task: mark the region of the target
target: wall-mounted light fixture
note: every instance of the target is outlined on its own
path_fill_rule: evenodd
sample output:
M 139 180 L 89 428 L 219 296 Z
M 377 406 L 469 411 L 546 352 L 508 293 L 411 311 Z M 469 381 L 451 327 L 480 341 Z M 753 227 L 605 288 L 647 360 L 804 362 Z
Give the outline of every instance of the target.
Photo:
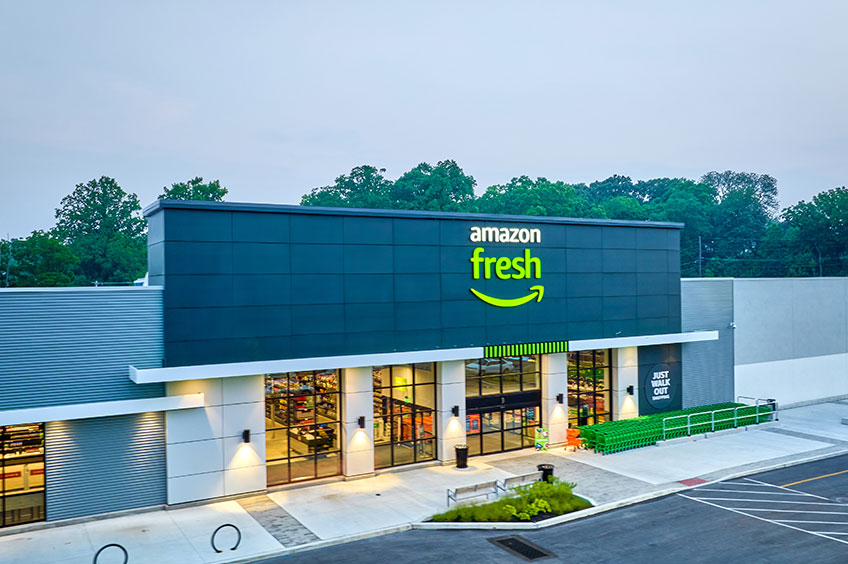
M 628 385 L 630 386 L 627 386 L 626 390 L 629 396 L 630 395 L 634 395 L 634 386 L 632 385 Z
M 564 400 L 564 394 L 562 393 L 558 393 L 556 396 L 556 402 L 559 404 L 563 404 Z
M 245 429 L 242 434 L 243 442 L 246 443 L 250 443 L 250 431 L 249 429 Z
M 358 426 L 360 429 L 364 429 L 365 427 L 365 416 L 359 416 L 358 419 Z
M 459 409 L 460 409 L 458 405 L 454 405 L 451 409 L 451 411 L 452 415 L 458 417 L 459 415 Z

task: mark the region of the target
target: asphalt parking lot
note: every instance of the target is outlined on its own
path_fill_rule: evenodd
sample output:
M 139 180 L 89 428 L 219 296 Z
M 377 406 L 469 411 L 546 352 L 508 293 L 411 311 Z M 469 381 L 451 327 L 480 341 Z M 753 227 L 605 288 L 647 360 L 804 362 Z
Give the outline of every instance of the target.
M 519 531 L 515 533 L 554 555 L 535 562 L 551 561 L 637 563 L 721 562 L 770 563 L 809 561 L 820 563 L 848 563 L 848 455 L 836 457 L 695 488 L 681 493 L 550 528 L 534 531 Z M 518 563 L 525 561 L 488 540 L 509 535 L 511 531 L 431 531 L 415 530 L 268 560 L 264 563 L 423 563 L 441 562 L 484 563 Z

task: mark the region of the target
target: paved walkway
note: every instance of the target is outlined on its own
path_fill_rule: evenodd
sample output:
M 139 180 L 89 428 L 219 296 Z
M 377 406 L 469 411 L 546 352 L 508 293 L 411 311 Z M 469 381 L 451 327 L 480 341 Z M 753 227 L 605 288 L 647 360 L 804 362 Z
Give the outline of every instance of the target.
M 184 508 L 152 511 L 70 525 L 35 528 L 17 533 L 12 530 L 0 532 L 0 562 L 34 564 L 90 562 L 97 548 L 116 541 L 128 548 L 131 562 L 176 563 L 180 564 L 244 561 L 311 545 L 338 542 L 402 528 L 446 509 L 445 489 L 532 472 L 539 463 L 554 463 L 557 477 L 577 483 L 576 491 L 600 505 L 663 491 L 682 482 L 696 483 L 821 456 L 848 452 L 848 426 L 841 424 L 841 419 L 848 416 L 848 404 L 832 402 L 783 411 L 778 423 L 668 442 L 655 446 L 605 456 L 586 451 L 567 453 L 561 448 L 542 453 L 528 450 L 471 458 L 469 469 L 461 470 L 444 465 L 398 469 L 361 480 L 328 482 L 285 489 L 251 497 Z M 224 529 L 217 538 L 224 552 L 214 553 L 208 538 L 218 525 L 229 522 L 239 526 L 244 537 L 236 551 L 227 550 L 236 540 L 232 529 Z M 101 564 L 123 561 L 114 548 L 100 559 Z

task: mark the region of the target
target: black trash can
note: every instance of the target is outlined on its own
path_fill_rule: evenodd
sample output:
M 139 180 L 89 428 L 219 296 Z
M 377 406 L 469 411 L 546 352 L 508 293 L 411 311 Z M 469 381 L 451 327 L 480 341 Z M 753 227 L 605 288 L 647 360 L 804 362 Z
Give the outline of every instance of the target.
M 468 444 L 455 444 L 456 464 L 456 468 L 468 468 Z
M 549 477 L 552 477 L 555 466 L 552 464 L 537 464 L 537 470 L 542 472 L 542 477 L 541 475 L 540 481 L 548 481 Z

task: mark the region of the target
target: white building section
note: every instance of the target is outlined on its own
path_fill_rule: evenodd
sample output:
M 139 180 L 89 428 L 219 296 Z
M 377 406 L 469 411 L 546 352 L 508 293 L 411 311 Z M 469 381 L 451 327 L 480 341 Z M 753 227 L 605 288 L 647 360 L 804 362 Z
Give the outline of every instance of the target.
M 202 409 L 168 412 L 166 417 L 167 485 L 167 503 L 172 504 L 261 490 L 266 488 L 265 447 L 265 399 L 263 379 L 261 375 L 225 379 L 219 378 L 168 383 L 166 388 L 169 395 L 180 396 L 187 393 L 201 394 L 205 401 Z
M 73 420 L 134 414 L 153 412 L 190 410 L 204 406 L 204 393 L 193 393 L 185 395 L 174 395 L 167 397 L 140 399 L 65 405 L 23 409 L 0 411 L 0 426 L 14 425 L 54 421 Z
M 327 370 L 353 368 L 368 366 L 393 365 L 410 363 L 473 359 L 483 357 L 484 353 L 483 347 L 463 348 L 356 355 L 319 357 L 223 364 L 216 364 L 166 368 L 138 369 L 133 366 L 129 366 L 129 376 L 132 381 L 138 384 L 217 378 L 241 377 L 246 375 L 293 372 L 309 370 Z
M 696 331 L 680 333 L 624 337 L 568 341 L 569 351 L 575 351 L 646 346 L 710 341 L 719 339 L 718 331 Z

